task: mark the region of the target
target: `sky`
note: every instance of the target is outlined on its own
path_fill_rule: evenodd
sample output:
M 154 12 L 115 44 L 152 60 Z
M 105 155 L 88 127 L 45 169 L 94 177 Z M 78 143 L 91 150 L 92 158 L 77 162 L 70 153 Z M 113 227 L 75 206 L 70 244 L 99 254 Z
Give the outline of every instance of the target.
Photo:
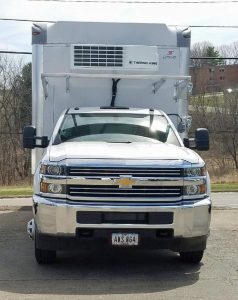
M 238 26 L 238 3 L 194 4 L 158 4 L 112 3 L 96 3 L 54 2 L 56 1 L 49 2 L 21 0 L 0 0 L 0 18 L 9 18 L 60 21 L 58 20 L 77 21 L 94 21 L 137 22 L 164 23 L 168 25 L 177 25 L 181 26 L 196 25 L 231 25 Z M 31 51 L 31 22 L 16 22 L 0 20 L 0 50 L 25 51 Z M 238 28 L 234 29 L 224 29 L 192 28 L 192 44 L 197 42 L 208 41 L 217 46 L 228 44 L 238 41 Z

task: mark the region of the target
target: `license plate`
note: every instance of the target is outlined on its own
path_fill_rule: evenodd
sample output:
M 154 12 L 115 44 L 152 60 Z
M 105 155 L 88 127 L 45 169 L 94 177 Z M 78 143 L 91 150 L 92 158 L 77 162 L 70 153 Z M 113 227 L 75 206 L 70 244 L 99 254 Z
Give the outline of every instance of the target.
M 139 234 L 129 233 L 112 233 L 112 245 L 119 246 L 137 246 L 139 243 Z

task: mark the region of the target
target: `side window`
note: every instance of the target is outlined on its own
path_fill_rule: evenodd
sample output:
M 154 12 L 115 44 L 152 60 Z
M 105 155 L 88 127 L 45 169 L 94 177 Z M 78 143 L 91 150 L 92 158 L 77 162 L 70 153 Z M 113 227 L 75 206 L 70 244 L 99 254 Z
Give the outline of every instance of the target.
M 177 146 L 181 146 L 176 136 L 172 130 L 172 128 L 169 132 L 167 139 L 167 143 L 176 145 Z
M 61 129 L 61 131 L 66 129 L 74 127 L 74 123 L 72 115 L 68 116 L 66 116 L 66 118 Z

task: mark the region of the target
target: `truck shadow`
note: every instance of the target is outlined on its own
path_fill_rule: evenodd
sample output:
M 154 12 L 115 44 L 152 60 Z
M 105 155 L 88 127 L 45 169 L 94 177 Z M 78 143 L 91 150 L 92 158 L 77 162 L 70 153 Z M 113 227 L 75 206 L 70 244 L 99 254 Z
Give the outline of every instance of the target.
M 167 251 L 135 251 L 132 249 L 114 249 L 108 248 L 97 250 L 96 246 L 88 251 L 70 252 L 64 252 L 60 253 L 56 264 L 43 266 L 37 265 L 34 258 L 34 243 L 26 236 L 26 223 L 31 217 L 31 211 L 23 210 L 8 211 L 0 212 L 0 290 L 12 293 L 24 294 L 63 295 L 96 295 L 152 293 L 176 289 L 177 288 L 191 285 L 199 280 L 199 275 L 202 264 L 195 266 L 181 263 L 177 254 Z

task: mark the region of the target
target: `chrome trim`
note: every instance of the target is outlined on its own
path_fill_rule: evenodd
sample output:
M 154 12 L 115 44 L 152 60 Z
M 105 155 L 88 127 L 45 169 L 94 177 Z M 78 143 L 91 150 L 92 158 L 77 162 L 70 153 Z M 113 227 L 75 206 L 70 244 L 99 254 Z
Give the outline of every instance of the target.
M 66 194 L 61 194 L 47 193 L 40 192 L 39 195 L 39 196 L 53 198 L 59 198 L 63 200 L 67 199 L 66 198 Z
M 154 198 L 146 197 L 138 197 L 140 198 L 132 197 L 91 197 L 73 196 L 67 195 L 67 199 L 71 200 L 72 201 L 88 201 L 103 202 L 101 201 L 110 202 L 116 202 L 114 203 L 121 202 L 133 202 L 137 203 L 144 202 L 153 202 L 157 203 L 164 202 L 174 202 L 176 198 L 176 201 L 180 201 L 183 199 L 182 196 L 178 197 L 156 197 L 158 198 L 152 197 Z
M 193 200 L 198 199 L 203 199 L 208 196 L 206 195 L 208 194 L 199 194 L 195 195 L 183 195 L 183 199 L 186 200 L 191 200 L 189 199 Z
M 201 185 L 206 183 L 206 176 L 201 176 L 199 177 L 189 177 L 191 178 L 184 177 L 184 186 L 193 185 Z
M 118 202 L 137 202 L 138 204 L 148 202 L 148 204 L 152 202 L 153 203 L 157 204 L 170 203 L 180 203 L 184 200 L 191 200 L 196 202 L 202 200 L 208 195 L 204 194 L 191 196 L 170 197 L 160 197 L 156 198 L 154 197 L 152 198 L 146 197 L 146 201 L 143 197 L 138 198 L 134 198 L 132 197 L 128 198 L 124 198 L 118 197 L 120 198 L 112 197 L 84 197 L 80 196 L 80 197 L 61 194 L 40 193 L 40 194 L 36 196 L 46 197 L 48 198 L 52 201 L 56 203 L 59 201 L 62 203 L 69 201 L 71 201 L 75 204 L 78 201 L 103 202 L 115 202 L 115 204 L 118 204 Z
M 114 186 L 108 185 L 110 186 L 86 185 L 68 185 L 68 195 L 75 197 L 93 197 L 106 198 L 111 197 L 115 198 L 116 197 L 121 198 L 145 198 L 149 197 L 153 198 L 168 197 L 181 197 L 182 188 L 175 186 L 169 186 L 164 187 L 158 186 L 143 186 L 123 187 Z
M 178 179 L 172 178 L 165 178 L 161 179 L 149 178 L 132 177 L 132 178 L 136 182 L 132 185 L 134 186 L 139 185 L 150 185 L 152 186 L 157 185 L 164 186 L 162 185 L 172 186 L 176 185 L 178 186 L 182 186 L 183 184 L 183 179 L 181 178 L 176 178 Z M 86 178 L 79 177 L 75 178 L 68 178 L 67 180 L 67 184 L 76 185 L 81 185 L 79 184 L 86 185 L 117 185 L 116 181 L 118 180 L 118 177 L 115 178 L 111 177 L 112 178 L 106 177 L 101 177 L 100 179 L 96 178 Z
M 67 180 L 65 179 L 60 179 L 62 178 L 56 179 L 58 178 L 53 178 L 43 177 L 41 181 L 42 182 L 50 184 L 51 183 L 56 184 L 60 184 L 65 185 L 67 184 Z
M 140 185 L 163 186 L 177 186 L 192 185 L 196 184 L 197 185 L 201 185 L 205 183 L 206 181 L 206 176 L 202 176 L 200 177 L 195 177 L 187 178 L 183 177 L 175 178 L 148 178 L 132 177 L 132 179 L 136 182 L 132 185 L 134 186 Z M 116 182 L 119 178 L 117 177 L 113 178 L 113 177 L 108 178 L 110 177 L 91 178 L 87 177 L 88 178 L 80 177 L 68 177 L 64 179 L 60 178 L 58 179 L 44 176 L 42 179 L 42 182 L 49 183 L 61 184 L 78 185 L 113 185 L 117 185 Z
M 89 159 L 91 160 L 79 159 L 76 163 L 75 159 L 67 159 L 67 168 L 69 167 L 82 168 L 80 167 L 87 168 L 105 168 L 103 167 L 110 168 L 108 167 L 115 168 L 150 168 L 165 169 L 163 168 L 170 169 L 175 169 L 179 168 L 183 169 L 191 167 L 204 167 L 206 163 L 195 163 L 193 164 L 188 162 L 181 159 L 165 159 L 161 160 L 157 159 L 142 159 L 144 160 L 138 159 L 103 159 L 103 165 L 102 163 L 102 159 Z
M 77 223 L 77 228 L 110 228 L 115 229 L 113 228 L 122 229 L 149 229 L 168 228 L 172 228 L 175 226 L 172 224 L 159 224 L 155 225 L 145 224 L 112 224 L 108 223 L 94 224 L 85 224 Z
M 152 177 L 180 177 L 182 176 L 181 172 L 181 168 L 169 168 L 147 167 L 127 167 L 123 166 L 119 168 L 117 167 L 111 168 L 113 167 L 95 167 L 91 168 L 83 167 L 68 167 L 68 175 L 71 176 L 88 177 L 86 176 L 98 177 L 102 176 L 109 177 L 114 176 L 118 177 L 122 176 L 145 177 L 151 176 Z
M 161 206 L 158 202 L 158 205 L 149 206 L 143 205 L 144 206 L 122 205 L 119 206 L 115 205 L 93 205 L 87 204 L 69 203 L 67 200 L 63 201 L 55 199 L 47 198 L 43 198 L 37 195 L 33 195 L 33 202 L 35 203 L 47 205 L 55 207 L 60 207 L 64 208 L 71 207 L 81 211 L 105 211 L 105 212 L 109 211 L 114 212 L 112 211 L 121 212 L 154 212 L 159 211 L 164 212 L 162 211 L 172 212 L 176 209 L 182 209 L 193 208 L 199 206 L 206 206 L 211 204 L 211 199 L 208 197 L 199 201 L 192 201 L 188 203 L 182 203 L 184 202 L 177 203 L 167 204 L 169 205 L 164 204 Z
M 54 236 L 60 235 L 71 236 L 75 236 L 76 230 L 78 228 L 88 228 L 92 226 L 91 228 L 113 228 L 127 228 L 132 229 L 137 227 L 150 229 L 155 228 L 164 228 L 164 226 L 173 228 L 175 236 L 191 237 L 205 235 L 209 233 L 210 215 L 209 209 L 211 202 L 209 197 L 200 201 L 195 202 L 183 203 L 183 200 L 179 203 L 164 204 L 146 205 L 139 206 L 137 205 L 114 205 L 111 203 L 108 205 L 85 204 L 71 203 L 57 199 L 44 198 L 34 195 L 33 200 L 34 205 L 37 205 L 37 212 L 34 217 L 37 227 L 40 232 Z M 77 223 L 76 215 L 78 211 L 99 212 L 172 212 L 174 215 L 173 224 L 105 224 L 81 224 Z

